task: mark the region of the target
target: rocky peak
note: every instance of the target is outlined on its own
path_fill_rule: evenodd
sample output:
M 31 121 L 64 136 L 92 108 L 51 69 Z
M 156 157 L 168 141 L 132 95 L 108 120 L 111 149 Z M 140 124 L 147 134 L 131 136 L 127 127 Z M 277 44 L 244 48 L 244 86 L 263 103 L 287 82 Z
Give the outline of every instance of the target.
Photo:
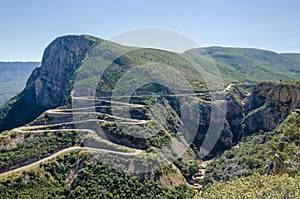
M 76 69 L 80 68 L 81 62 L 85 56 L 88 51 L 94 42 L 85 36 L 64 36 L 56 39 L 45 49 L 42 61 L 42 66 L 34 71 L 28 81 L 27 86 L 25 90 L 29 90 L 34 89 L 35 98 L 37 103 L 45 107 L 49 108 L 61 105 L 64 97 L 64 93 Z
M 83 59 L 94 43 L 94 39 L 88 36 L 64 36 L 56 39 L 45 49 L 41 65 L 41 67 L 35 69 L 32 73 L 27 82 L 25 89 L 20 94 L 15 97 L 3 107 L 0 110 L 0 132 L 9 129 L 26 124 L 34 119 L 47 109 L 53 108 L 61 105 L 69 95 L 66 91 L 75 72 L 80 66 Z

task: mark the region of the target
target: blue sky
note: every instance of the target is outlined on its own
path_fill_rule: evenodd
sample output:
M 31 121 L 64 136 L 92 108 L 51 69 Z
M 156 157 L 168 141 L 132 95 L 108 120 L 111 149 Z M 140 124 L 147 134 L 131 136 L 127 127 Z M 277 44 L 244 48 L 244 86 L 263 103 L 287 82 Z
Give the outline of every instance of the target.
M 52 40 L 58 36 L 69 34 L 88 34 L 107 39 L 121 32 L 144 27 L 156 27 L 174 30 L 188 36 L 203 46 L 226 46 L 262 48 L 279 52 L 300 52 L 300 3 L 296 0 L 223 0 L 188 0 L 184 1 L 172 0 L 88 0 L 51 0 L 47 1 L 37 0 L 2 0 L 0 10 L 0 60 L 11 61 L 41 60 L 43 50 Z

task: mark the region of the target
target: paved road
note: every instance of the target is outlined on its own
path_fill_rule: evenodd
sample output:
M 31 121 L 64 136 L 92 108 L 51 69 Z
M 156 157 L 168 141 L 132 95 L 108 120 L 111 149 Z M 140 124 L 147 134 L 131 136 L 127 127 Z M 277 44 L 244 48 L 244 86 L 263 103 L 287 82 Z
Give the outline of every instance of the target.
M 64 153 L 69 152 L 75 150 L 90 150 L 102 152 L 106 152 L 120 155 L 131 156 L 140 154 L 142 151 L 138 149 L 132 148 L 135 151 L 132 153 L 128 153 L 96 148 L 85 147 L 81 147 L 77 146 L 78 147 L 72 147 L 64 149 L 50 156 L 33 163 L 13 170 L 0 174 L 0 177 L 14 173 L 20 171 L 28 169 L 41 163 L 47 161 L 56 157 Z M 88 119 L 90 120 L 61 123 L 50 125 L 26 126 L 13 129 L 15 131 L 24 133 L 28 132 L 35 133 L 52 132 L 56 132 L 59 130 L 47 130 L 46 127 L 52 127 L 60 125 L 64 125 L 80 123 L 85 122 L 114 122 L 112 121 L 108 121 L 100 119 Z M 54 109 L 46 111 L 47 116 L 56 117 L 67 116 L 77 114 L 85 114 L 83 113 L 89 114 L 94 113 L 99 114 L 99 112 L 82 112 L 79 110 L 94 109 L 100 107 L 108 107 L 106 106 L 96 106 L 92 107 L 72 109 Z M 129 124 L 145 124 L 149 122 L 148 120 L 137 120 L 108 115 L 109 114 L 104 114 L 110 117 L 117 119 L 126 120 L 124 121 L 118 121 L 118 123 Z M 93 130 L 87 129 L 62 129 L 66 132 L 81 131 L 90 133 L 98 135 Z M 133 104 L 122 103 L 116 102 L 126 106 L 143 107 L 145 105 Z M 78 97 L 73 97 L 74 99 L 81 100 L 96 100 L 91 98 L 85 97 L 80 98 Z M 191 94 L 175 94 L 179 96 L 192 95 L 200 95 L 206 93 L 195 93 Z M 229 84 L 222 92 L 226 92 L 235 84 Z M 102 140 L 110 144 L 114 144 L 107 140 Z M 100 98 L 95 99 L 100 101 Z
M 16 128 L 12 130 L 17 132 L 24 133 L 28 132 L 33 133 L 57 132 L 59 129 L 51 130 L 45 128 L 58 126 L 63 125 L 67 125 L 79 123 L 94 122 L 116 122 L 124 124 L 134 125 L 139 124 L 145 124 L 150 121 L 144 120 L 140 120 L 124 118 L 113 116 L 107 114 L 103 114 L 115 119 L 119 119 L 121 121 L 109 121 L 101 119 L 90 119 L 82 121 L 74 121 L 70 122 L 60 123 L 49 125 L 25 126 Z M 64 153 L 69 152 L 75 150 L 89 150 L 109 153 L 122 155 L 127 156 L 133 156 L 142 153 L 143 150 L 126 147 L 135 151 L 133 153 L 125 152 L 114 151 L 105 149 L 94 148 L 88 147 L 83 147 L 75 146 L 77 147 L 72 147 L 64 149 L 48 157 L 42 159 L 33 163 L 13 170 L 0 174 L 0 177 L 14 173 L 20 171 L 25 170 L 54 158 Z M 99 114 L 99 112 L 82 112 L 79 110 L 93 109 L 99 107 L 107 107 L 105 106 L 96 106 L 92 107 L 73 109 L 54 109 L 46 111 L 46 115 L 53 117 L 58 117 L 65 116 L 77 114 L 85 114 L 83 113 L 89 114 L 94 113 Z M 90 129 L 60 129 L 66 132 L 71 132 L 76 131 L 87 132 L 93 134 L 98 134 L 96 132 Z M 142 107 L 145 105 L 133 104 L 126 104 L 127 106 Z M 106 140 L 101 138 L 103 142 L 113 145 L 118 145 Z M 125 106 L 124 104 L 121 105 Z
M 86 120 L 87 122 L 91 121 L 100 122 L 112 122 L 130 124 L 145 124 L 151 122 L 147 120 L 132 119 L 130 118 L 125 118 L 117 116 L 115 116 L 107 114 L 100 113 L 104 115 L 115 119 L 119 121 L 109 121 L 101 119 L 94 119 Z M 45 112 L 47 116 L 57 118 L 55 117 L 61 118 L 67 116 L 77 115 L 88 114 L 99 114 L 99 113 L 100 112 L 74 112 L 66 111 L 63 109 L 50 109 L 52 110 L 48 110 Z M 60 123 L 63 124 L 68 124 L 66 123 Z M 68 122 L 69 124 L 73 122 Z M 82 122 L 84 121 L 80 121 L 78 122 Z
M 123 152 L 113 151 L 104 149 L 100 149 L 87 147 L 81 147 L 77 146 L 79 147 L 72 147 L 64 149 L 50 156 L 33 163 L 16 169 L 0 174 L 0 177 L 11 174 L 21 171 L 29 169 L 34 166 L 38 165 L 41 163 L 45 162 L 54 158 L 60 155 L 71 151 L 78 150 L 86 150 L 95 151 L 104 152 L 121 155 L 128 156 L 138 155 L 138 154 L 142 153 L 142 150 L 136 149 L 135 148 L 135 152 L 131 153 L 127 153 Z

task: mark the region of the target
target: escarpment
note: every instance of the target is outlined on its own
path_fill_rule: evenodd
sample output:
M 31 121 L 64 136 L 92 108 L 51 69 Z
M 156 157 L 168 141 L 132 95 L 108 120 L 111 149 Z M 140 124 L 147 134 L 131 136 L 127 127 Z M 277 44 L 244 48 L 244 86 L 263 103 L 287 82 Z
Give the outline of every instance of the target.
M 84 58 L 86 54 L 92 46 L 94 42 L 89 38 L 85 36 L 64 36 L 56 39 L 45 49 L 42 62 L 40 67 L 35 69 L 27 81 L 26 88 L 19 94 L 7 103 L 1 108 L 0 121 L 0 131 L 12 129 L 12 128 L 23 125 L 31 121 L 47 109 L 56 107 L 62 105 L 63 100 L 69 95 L 66 91 L 70 81 L 73 76 L 76 69 L 80 67 L 81 62 Z
M 211 152 L 212 157 L 237 144 L 243 135 L 250 135 L 259 131 L 271 131 L 279 124 L 295 109 L 300 107 L 299 92 L 299 87 L 293 85 L 282 83 L 267 83 L 249 84 L 237 83 L 231 85 L 223 91 L 218 91 L 219 95 L 226 95 L 225 100 L 217 102 L 213 102 L 207 98 L 207 89 L 201 89 L 198 84 L 199 93 L 203 92 L 204 96 L 195 96 L 195 103 L 199 103 L 199 127 L 193 143 L 199 150 L 205 137 L 211 121 L 218 122 L 222 122 L 221 118 L 212 118 L 211 111 L 212 104 L 219 106 L 226 105 L 226 116 L 224 124 L 219 124 L 223 127 L 216 145 Z M 97 38 L 93 38 L 89 36 L 64 36 L 56 39 L 46 48 L 43 57 L 41 67 L 35 69 L 28 80 L 24 90 L 0 108 L 0 131 L 7 130 L 24 125 L 32 121 L 46 110 L 59 107 L 67 104 L 70 96 L 70 92 L 76 72 L 83 64 L 85 59 L 94 47 L 97 42 Z M 158 62 L 168 62 L 171 58 L 172 66 L 176 67 L 191 80 L 200 79 L 186 66 L 186 62 L 178 58 L 176 54 L 170 54 L 166 51 L 157 51 L 148 49 L 126 54 L 124 59 L 117 58 L 104 73 L 103 81 L 98 86 L 99 93 L 111 90 L 121 76 L 126 73 L 128 68 L 132 68 L 136 65 L 155 61 L 159 54 Z M 115 49 L 128 48 L 108 41 L 105 45 L 101 45 L 91 54 L 92 60 L 103 59 L 110 62 Z M 169 110 L 168 122 L 171 124 L 165 125 L 170 132 L 175 134 L 180 122 L 177 118 L 171 118 L 175 115 Z M 129 145 L 136 141 L 130 138 L 115 136 L 113 132 L 107 131 L 107 137 L 121 144 Z M 137 95 L 150 93 L 150 98 L 156 95 L 155 91 L 165 91 L 166 96 L 171 93 L 164 90 L 160 90 L 160 87 L 152 85 L 151 89 L 147 91 L 141 89 L 135 92 Z M 166 104 L 174 109 L 174 113 L 180 113 L 178 102 L 176 100 L 177 96 L 169 97 Z M 144 111 L 132 109 L 130 114 L 132 118 L 144 120 L 148 118 L 145 115 Z M 138 146 L 141 148 L 148 148 L 144 139 L 141 143 L 134 143 L 134 146 Z M 84 85 L 94 81 L 91 77 L 87 75 L 87 82 L 79 82 Z M 105 111 L 99 111 L 106 114 L 110 113 L 108 108 L 104 107 Z M 104 67 L 95 62 L 93 67 Z M 72 121 L 71 115 L 69 118 L 63 118 L 67 121 Z M 142 77 L 137 77 L 137 80 L 142 81 Z M 149 107 L 150 101 L 146 99 L 143 100 L 148 102 Z M 130 87 L 130 80 L 126 86 Z M 60 117 L 58 121 L 64 121 Z M 94 62 L 88 62 L 87 65 Z
M 287 84 L 265 83 L 261 83 L 255 87 L 245 107 L 245 111 L 246 117 L 242 122 L 243 130 L 244 135 L 250 135 L 256 132 L 261 131 L 270 131 L 274 129 L 277 125 L 284 121 L 285 118 L 295 109 L 300 108 L 300 89 L 299 87 Z

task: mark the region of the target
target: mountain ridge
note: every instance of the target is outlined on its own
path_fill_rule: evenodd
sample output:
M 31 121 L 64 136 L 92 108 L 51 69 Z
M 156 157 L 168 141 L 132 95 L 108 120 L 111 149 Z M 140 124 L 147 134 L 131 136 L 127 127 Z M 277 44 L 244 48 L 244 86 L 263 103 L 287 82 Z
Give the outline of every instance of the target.
M 196 49 L 185 52 L 184 55 L 201 62 L 196 67 L 205 71 L 207 75 L 214 76 L 216 71 L 209 67 L 203 54 L 208 53 L 213 57 L 228 85 L 225 89 L 209 92 L 203 80 L 183 57 L 178 54 L 166 51 L 153 49 L 139 49 L 123 46 L 90 36 L 59 36 L 45 50 L 41 66 L 35 69 L 28 80 L 24 90 L 0 108 L 0 130 L 13 129 L 0 134 L 1 155 L 0 170 L 9 175 L 8 180 L 0 181 L 0 188 L 5 194 L 16 183 L 22 193 L 26 193 L 26 185 L 36 194 L 30 183 L 39 182 L 44 190 L 43 194 L 54 193 L 58 195 L 79 196 L 90 196 L 96 194 L 95 190 L 102 186 L 101 191 L 105 186 L 105 195 L 111 197 L 120 194 L 119 190 L 126 189 L 126 196 L 136 194 L 136 190 L 128 190 L 125 178 L 142 187 L 152 183 L 151 187 L 164 183 L 167 187 L 161 187 L 156 191 L 163 195 L 168 194 L 172 199 L 174 195 L 186 195 L 186 198 L 196 198 L 203 185 L 220 180 L 219 171 L 214 171 L 211 166 L 216 165 L 220 167 L 218 159 L 212 161 L 212 165 L 200 164 L 204 160 L 219 157 L 231 159 L 234 154 L 228 153 L 246 139 L 251 139 L 259 134 L 267 135 L 300 108 L 300 82 L 294 81 L 262 82 L 255 78 L 256 72 L 252 67 L 267 72 L 260 75 L 278 79 L 277 72 L 286 71 L 280 78 L 293 79 L 292 70 L 297 75 L 297 58 L 293 61 L 287 62 L 286 67 L 280 67 L 281 58 L 273 59 L 274 53 L 257 51 L 247 49 L 243 52 L 223 48 Z M 183 74 L 197 92 L 191 93 L 174 93 L 167 88 L 156 84 L 150 84 L 139 87 L 129 102 L 121 102 L 122 95 L 112 100 L 112 91 L 120 78 L 136 66 L 145 65 L 150 72 L 154 63 L 169 65 Z M 180 130 L 181 121 L 180 113 L 187 108 L 190 112 L 186 115 L 191 121 L 195 120 L 198 124 L 193 140 L 187 147 L 185 154 L 179 154 L 178 142 L 189 140 L 194 129 L 187 125 Z M 201 156 L 201 149 L 206 150 L 203 146 L 211 122 L 222 127 L 214 132 L 218 136 L 215 145 L 205 157 Z M 252 173 L 253 167 L 258 167 L 260 172 L 268 162 L 252 160 L 252 156 L 237 168 L 242 177 Z M 107 157 L 103 151 L 137 156 L 135 160 L 129 162 L 121 157 Z M 156 171 L 151 168 L 152 160 L 154 165 L 163 161 L 171 164 Z M 121 85 L 122 90 L 132 86 L 131 81 L 136 78 L 141 82 L 143 75 L 130 79 Z M 227 106 L 224 120 L 217 114 L 211 113 L 214 107 L 220 114 Z M 180 86 L 180 81 L 173 82 L 171 77 L 164 82 Z M 115 172 L 119 168 L 126 167 L 128 163 L 128 175 L 121 171 Z M 105 164 L 99 160 L 116 161 L 117 165 Z M 79 107 L 71 105 L 74 99 L 82 103 Z M 289 126 L 287 133 L 292 138 L 296 137 Z M 179 98 L 188 98 L 181 108 Z M 14 173 L 23 166 L 25 170 L 22 174 Z M 225 181 L 235 175 L 226 172 Z M 59 155 L 48 162 L 42 162 L 49 157 Z M 268 73 L 268 68 L 274 63 L 274 70 Z M 160 77 L 162 70 L 151 73 Z M 243 144 L 241 144 L 241 154 L 245 153 Z M 30 164 L 34 165 L 33 169 L 25 167 Z M 228 75 L 227 71 L 236 73 L 236 75 Z M 300 117 L 296 117 L 292 124 L 296 123 Z M 126 108 L 129 108 L 129 115 L 126 115 Z M 88 150 L 99 149 L 97 153 Z M 199 111 L 194 111 L 194 107 L 199 107 Z M 56 187 L 54 191 L 49 185 Z M 94 100 L 94 104 L 87 103 Z M 110 184 L 112 180 L 117 182 Z M 99 71 L 102 76 L 98 77 Z M 166 123 L 161 125 L 162 120 Z M 79 89 L 74 91 L 74 87 Z M 64 155 L 60 154 L 67 151 Z
M 102 39 L 87 35 L 69 35 L 65 36 L 59 37 L 49 44 L 44 53 L 41 67 L 35 69 L 27 81 L 26 87 L 23 92 L 14 98 L 0 109 L 0 130 L 9 129 L 26 123 L 32 120 L 48 108 L 53 108 L 67 102 L 70 94 L 65 93 L 67 88 L 72 86 L 69 81 L 70 81 L 74 78 L 73 76 L 76 69 L 80 68 L 81 62 L 92 47 L 94 43 L 104 41 Z M 268 61 L 270 59 L 269 54 L 274 55 L 279 55 L 276 53 L 263 50 L 234 48 L 210 47 L 204 49 L 213 59 L 220 70 L 225 82 L 229 82 L 248 81 L 253 82 L 258 81 L 262 78 L 268 79 L 264 76 L 271 76 L 275 80 L 280 80 L 284 78 L 283 80 L 288 80 L 298 78 L 300 75 L 300 70 L 297 70 L 298 62 L 300 65 L 300 55 L 298 61 L 298 54 L 288 54 L 284 56 L 292 56 L 295 61 L 287 62 L 294 64 L 288 69 L 295 71 L 292 76 L 288 70 L 287 75 L 279 76 L 280 68 L 277 63 L 273 73 L 265 75 L 258 70 L 252 76 L 251 65 L 242 63 L 242 67 L 238 64 L 232 65 L 229 64 L 235 57 L 250 61 L 251 64 L 253 56 L 256 56 L 260 59 L 267 59 L 264 61 L 256 61 L 255 64 L 266 63 L 266 66 L 260 67 L 263 70 L 267 70 L 270 65 Z M 27 114 L 28 116 L 26 120 L 21 119 L 14 121 L 18 125 L 10 125 L 11 122 L 7 120 L 2 121 L 10 111 L 13 115 L 10 120 L 17 117 L 15 114 L 18 110 L 11 110 L 10 106 L 12 101 L 19 101 L 21 97 L 27 103 L 29 107 L 37 106 L 38 111 L 34 114 Z M 192 57 L 198 56 L 199 49 L 192 49 L 183 53 L 186 54 L 192 53 Z M 240 52 L 231 52 L 233 48 L 240 51 L 245 51 L 246 57 L 240 55 Z M 256 51 L 267 53 L 267 55 L 258 56 Z M 84 49 L 81 54 L 79 60 L 77 55 L 80 49 Z M 79 40 L 77 46 L 72 44 L 72 42 L 76 42 L 77 38 Z M 29 109 L 23 113 L 32 112 L 32 109 Z M 257 73 L 259 73 L 260 78 L 255 78 Z M 204 68 L 204 71 L 208 71 L 210 73 L 209 69 Z M 23 97 L 29 93 L 31 93 L 28 97 Z M 204 52 L 202 48 L 200 52 Z M 229 56 L 225 54 L 229 52 Z M 72 63 L 64 63 L 64 61 Z M 3 123 L 7 123 L 4 127 Z M 67 60 L 61 60 L 61 58 L 65 59 Z
M 299 79 L 300 75 L 300 54 L 288 54 L 284 53 L 282 54 L 271 51 L 264 50 L 260 49 L 242 48 L 218 47 L 207 47 L 203 49 L 192 49 L 185 52 L 186 53 L 194 53 L 198 51 L 203 53 L 203 50 L 212 58 L 219 69 L 225 82 L 245 81 L 252 81 L 254 82 L 266 80 L 276 81 L 283 80 L 295 80 Z

